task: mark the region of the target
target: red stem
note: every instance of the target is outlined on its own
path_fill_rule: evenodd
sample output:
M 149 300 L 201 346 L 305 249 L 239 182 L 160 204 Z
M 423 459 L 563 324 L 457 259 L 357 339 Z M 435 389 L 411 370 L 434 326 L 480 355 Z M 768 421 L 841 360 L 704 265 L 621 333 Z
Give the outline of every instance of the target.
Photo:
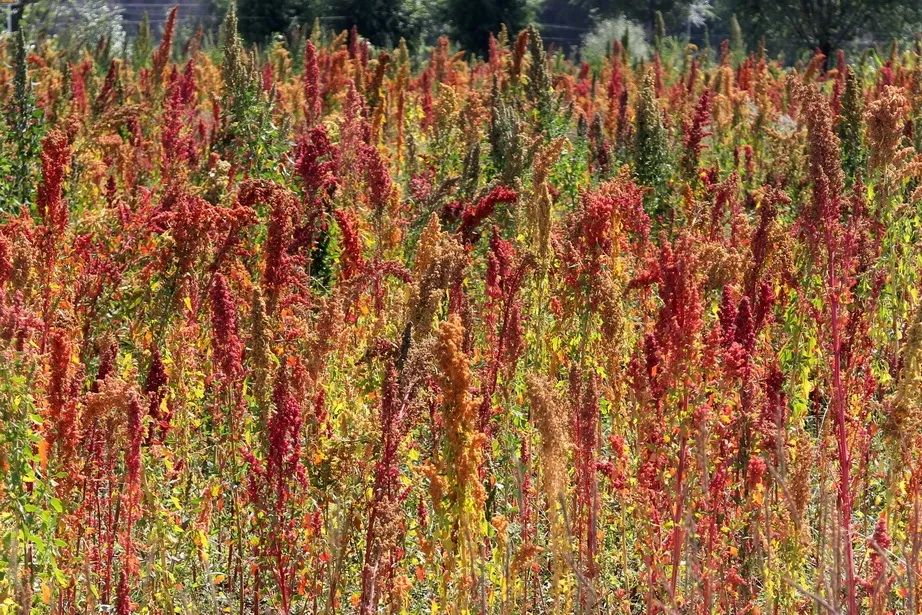
M 856 585 L 850 523 L 852 505 L 850 491 L 850 462 L 847 443 L 845 398 L 841 372 L 841 350 L 838 289 L 835 268 L 835 251 L 831 231 L 827 229 L 825 235 L 828 254 L 828 288 L 830 296 L 830 324 L 833 348 L 833 399 L 838 449 L 839 475 L 838 484 L 838 500 L 841 526 L 845 541 L 846 584 L 849 615 L 858 615 Z
M 674 599 L 677 585 L 680 556 L 681 556 L 682 535 L 681 520 L 683 515 L 684 501 L 684 494 L 683 481 L 687 455 L 687 436 L 683 429 L 680 446 L 679 459 L 676 480 L 677 501 L 673 516 L 673 528 L 672 571 L 670 589 L 670 597 Z M 687 415 L 688 398 L 686 393 L 683 397 L 683 417 Z

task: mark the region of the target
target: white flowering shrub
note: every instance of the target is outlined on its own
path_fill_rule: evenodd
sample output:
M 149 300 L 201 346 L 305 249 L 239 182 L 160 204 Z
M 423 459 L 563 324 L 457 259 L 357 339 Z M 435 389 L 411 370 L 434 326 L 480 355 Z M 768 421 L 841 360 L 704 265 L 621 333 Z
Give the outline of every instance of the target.
M 592 64 L 604 62 L 607 53 L 615 41 L 627 41 L 627 49 L 631 57 L 635 59 L 648 59 L 651 54 L 651 47 L 644 29 L 642 25 L 623 16 L 600 21 L 591 32 L 584 37 L 581 49 L 582 59 Z

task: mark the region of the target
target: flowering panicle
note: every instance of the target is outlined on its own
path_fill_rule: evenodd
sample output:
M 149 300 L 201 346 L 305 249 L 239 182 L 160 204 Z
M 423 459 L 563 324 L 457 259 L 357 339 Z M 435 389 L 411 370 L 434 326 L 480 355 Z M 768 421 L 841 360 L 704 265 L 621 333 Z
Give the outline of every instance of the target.
M 267 460 L 266 465 L 267 479 L 273 490 L 275 509 L 282 510 L 289 496 L 289 481 L 303 471 L 300 460 L 301 444 L 301 429 L 303 417 L 291 367 L 283 364 L 277 377 L 272 397 L 274 409 L 267 426 Z
M 77 383 L 73 375 L 71 356 L 73 349 L 67 332 L 60 328 L 56 328 L 51 332 L 50 345 L 48 394 L 50 435 L 49 439 L 60 454 L 63 466 L 66 466 L 74 451 L 78 436 L 77 400 L 72 387 Z
M 772 239 L 780 205 L 789 205 L 792 201 L 786 194 L 774 188 L 769 187 L 763 194 L 758 210 L 759 220 L 756 230 L 751 239 L 750 246 L 752 265 L 747 273 L 745 285 L 745 291 L 751 300 L 755 302 L 760 280 L 767 266 L 770 255 L 774 252 Z
M 843 378 L 842 345 L 841 283 L 843 252 L 843 232 L 840 216 L 844 177 L 839 155 L 839 142 L 833 131 L 831 112 L 828 103 L 815 87 L 803 85 L 800 93 L 805 106 L 809 140 L 810 174 L 812 185 L 812 203 L 803 216 L 805 229 L 815 251 L 825 251 L 826 269 L 825 279 L 828 307 L 829 343 L 831 350 L 831 406 L 835 423 L 839 470 L 837 489 L 837 501 L 841 531 L 848 615 L 857 615 L 856 579 L 851 530 L 852 503 L 851 456 L 849 449 L 846 382 Z
M 845 80 L 844 90 L 842 94 L 837 127 L 837 134 L 840 140 L 842 148 L 842 159 L 843 169 L 847 178 L 854 178 L 863 171 L 865 154 L 864 147 L 863 94 L 858 75 L 853 71 L 848 71 Z
M 131 389 L 127 403 L 127 423 L 126 430 L 127 444 L 124 461 L 125 469 L 125 485 L 122 497 L 122 506 L 124 510 L 124 527 L 121 540 L 123 555 L 116 598 L 116 614 L 126 615 L 132 612 L 133 606 L 129 590 L 133 585 L 133 577 L 139 572 L 133 537 L 133 527 L 138 516 L 141 492 L 141 447 L 143 439 L 143 408 L 137 391 Z
M 464 248 L 451 234 L 442 230 L 438 217 L 434 212 L 420 236 L 419 242 L 414 261 L 414 285 L 412 290 L 410 320 L 413 326 L 413 335 L 422 336 L 429 332 L 432 327 L 438 309 L 448 289 L 452 287 L 460 276 L 466 261 Z
M 466 246 L 474 243 L 477 237 L 478 228 L 483 220 L 493 214 L 497 204 L 506 204 L 515 202 L 519 195 L 516 191 L 504 186 L 496 186 L 487 195 L 481 198 L 476 202 L 467 206 L 462 212 L 459 233 Z
M 669 149 L 662 111 L 657 98 L 654 75 L 648 71 L 644 78 L 637 107 L 633 149 L 634 165 L 634 172 L 638 182 L 642 185 L 653 189 L 657 193 L 656 198 L 650 196 L 653 211 L 659 211 L 658 200 L 670 174 Z
M 122 89 L 120 79 L 120 62 L 117 60 L 111 60 L 107 73 L 102 86 L 93 102 L 92 107 L 94 114 L 100 115 L 116 104 Z
M 836 54 L 836 67 L 834 71 L 829 71 L 834 74 L 833 89 L 831 99 L 831 107 L 835 115 L 839 114 L 841 110 L 841 101 L 847 79 L 847 76 L 849 71 L 845 56 L 845 52 L 839 48 Z
M 137 391 L 132 389 L 129 394 L 127 406 L 127 447 L 125 455 L 126 479 L 126 507 L 129 526 L 136 512 L 134 509 L 137 505 L 140 494 L 141 448 L 143 440 L 143 429 L 144 409 Z
M 695 107 L 691 120 L 686 122 L 684 133 L 685 152 L 683 161 L 686 173 L 691 177 L 695 174 L 703 145 L 704 139 L 710 135 L 707 129 L 710 119 L 710 112 L 712 97 L 711 90 L 705 89 Z
M 401 37 L 396 56 L 396 78 L 393 83 L 393 90 L 396 96 L 395 107 L 395 116 L 393 121 L 396 126 L 396 138 L 395 147 L 398 166 L 403 162 L 406 126 L 406 108 L 409 80 L 409 54 L 405 40 Z
M 759 430 L 763 439 L 761 446 L 762 450 L 768 452 L 773 460 L 774 465 L 778 467 L 783 458 L 784 452 L 783 447 L 785 443 L 784 434 L 784 428 L 787 418 L 787 399 L 784 389 L 784 375 L 777 365 L 772 365 L 764 381 L 764 395 L 765 400 L 759 423 Z
M 746 476 L 746 487 L 751 491 L 755 491 L 762 488 L 765 475 L 767 469 L 767 465 L 764 459 L 756 456 L 749 459 Z
M 148 441 L 156 440 L 163 441 L 170 427 L 171 413 L 166 407 L 160 408 L 166 396 L 168 379 L 165 367 L 159 349 L 153 348 L 143 391 L 147 396 L 149 401 L 148 408 L 148 413 L 152 418 L 154 423 L 148 437 Z M 159 434 L 154 433 L 159 429 Z
M 305 115 L 308 126 L 314 126 L 318 121 L 322 112 L 322 92 L 320 80 L 320 74 L 318 62 L 318 54 L 316 48 L 311 40 L 308 40 L 305 45 L 304 58 L 304 80 L 305 102 Z
M 382 118 L 381 114 L 384 110 L 382 104 L 383 87 L 385 75 L 391 60 L 390 54 L 381 51 L 375 60 L 375 70 L 365 93 L 369 107 L 375 117 L 373 125 L 377 127 Z M 377 134 L 376 130 L 373 134 Z
M 13 261 L 13 248 L 9 239 L 4 235 L 0 234 L 0 289 L 13 278 L 15 265 Z
M 180 46 L 177 9 L 167 12 L 159 47 L 144 24 L 127 56 L 106 38 L 93 50 L 70 48 L 64 37 L 13 38 L 0 47 L 0 105 L 5 123 L 0 208 L 0 508 L 18 512 L 0 526 L 5 559 L 0 594 L 21 612 L 106 607 L 117 613 L 154 612 L 178 597 L 187 611 L 315 612 L 706 613 L 806 612 L 817 606 L 846 615 L 915 612 L 922 550 L 913 548 L 922 523 L 922 312 L 919 297 L 922 65 L 910 49 L 854 68 L 825 50 L 794 69 L 768 57 L 762 45 L 747 57 L 737 26 L 719 54 L 668 40 L 665 15 L 651 15 L 657 41 L 647 59 L 630 23 L 622 39 L 574 58 L 546 50 L 537 28 L 483 37 L 484 59 L 439 38 L 419 63 L 406 45 L 374 45 L 354 27 L 335 35 L 299 27 L 259 48 L 246 47 L 232 6 L 216 49 L 201 29 Z M 164 585 L 157 562 L 177 562 Z
M 522 269 L 518 264 L 514 245 L 502 238 L 498 227 L 494 226 L 490 241 L 490 251 L 487 262 L 486 283 L 486 322 L 492 334 L 497 322 L 496 316 L 507 308 L 512 312 L 520 312 L 521 306 L 517 304 L 505 306 L 504 302 L 514 301 L 516 293 L 522 282 Z M 501 341 L 494 337 L 494 343 Z M 518 320 L 517 316 L 512 319 Z
M 170 58 L 172 51 L 176 21 L 179 5 L 174 5 L 168 13 L 160 43 L 152 58 L 152 72 L 155 83 L 159 84 L 162 80 L 164 71 Z
M 220 273 L 215 275 L 210 291 L 212 324 L 216 367 L 220 375 L 227 380 L 227 385 L 234 385 L 243 373 L 242 359 L 243 355 L 243 345 L 239 335 L 236 304 L 225 277 Z
M 376 147 L 369 145 L 363 149 L 362 163 L 367 187 L 369 204 L 374 212 L 379 216 L 384 213 L 390 200 L 393 188 L 388 168 L 380 153 Z
M 744 295 L 738 306 L 734 328 L 734 337 L 728 350 L 728 366 L 742 378 L 746 378 L 749 372 L 750 364 L 755 342 L 755 334 L 753 316 L 749 298 Z
M 512 61 L 510 67 L 510 78 L 513 83 L 517 83 L 522 72 L 525 56 L 528 49 L 529 41 L 532 31 L 531 29 L 524 29 L 517 35 L 512 57 Z
M 264 246 L 264 266 L 262 280 L 269 315 L 274 313 L 281 297 L 282 291 L 290 277 L 291 258 L 289 248 L 293 240 L 293 218 L 296 214 L 296 198 L 294 194 L 282 186 L 266 180 L 246 180 L 241 186 L 238 199 L 241 206 L 250 209 L 261 203 L 270 205 L 267 236 Z
M 868 163 L 870 172 L 881 172 L 889 164 L 895 161 L 900 150 L 904 134 L 904 122 L 903 117 L 908 105 L 907 101 L 900 88 L 893 86 L 886 86 L 880 96 L 869 104 L 864 116 L 867 124 L 867 135 L 869 156 Z
M 678 368 L 694 351 L 695 338 L 702 324 L 703 306 L 700 289 L 695 279 L 696 261 L 690 238 L 679 238 L 675 246 L 663 241 L 660 254 L 659 269 L 659 295 L 663 304 L 660 310 L 655 327 L 656 337 L 663 352 L 669 359 L 673 368 Z
M 338 166 L 338 151 L 331 143 L 325 129 L 321 126 L 317 126 L 299 137 L 294 155 L 295 159 L 295 168 L 302 180 L 305 192 L 310 198 L 330 197 L 337 187 L 339 182 L 336 176 L 336 170 Z
M 439 370 L 438 378 L 443 398 L 443 414 L 446 429 L 445 442 L 445 472 L 449 477 L 449 488 L 448 497 L 455 525 L 453 532 L 457 537 L 453 549 L 462 563 L 461 570 L 467 570 L 475 555 L 474 537 L 477 532 L 485 497 L 485 491 L 479 477 L 483 454 L 483 436 L 477 429 L 477 407 L 470 395 L 471 375 L 467 356 L 463 351 L 464 328 L 458 315 L 452 315 L 450 319 L 441 323 L 438 329 L 434 352 Z
M 488 433 L 492 407 L 492 398 L 495 391 L 500 370 L 505 366 L 510 369 L 514 366 L 522 347 L 523 326 L 522 305 L 519 295 L 528 263 L 518 259 L 513 245 L 500 237 L 498 228 L 494 226 L 490 244 L 490 253 L 488 257 L 486 279 L 486 320 L 488 327 L 488 335 L 494 350 L 487 368 L 484 390 L 479 415 L 479 427 L 482 432 Z M 497 314 L 500 318 L 497 327 Z
M 343 178 L 351 178 L 351 172 L 358 163 L 364 145 L 369 142 L 369 126 L 366 119 L 366 110 L 364 101 L 355 84 L 350 83 L 343 109 L 343 117 L 340 129 L 338 169 L 338 175 Z
M 399 538 L 402 531 L 401 505 L 406 496 L 401 488 L 398 450 L 409 428 L 410 408 L 419 385 L 412 376 L 407 376 L 405 370 L 414 371 L 418 366 L 412 363 L 418 359 L 410 355 L 413 351 L 404 346 L 396 360 L 390 359 L 386 365 L 381 394 L 381 405 L 379 419 L 381 432 L 379 457 L 375 465 L 374 481 L 365 542 L 365 554 L 362 572 L 362 592 L 360 602 L 360 613 L 370 615 L 376 612 L 379 599 L 378 578 L 390 578 L 399 559 Z
M 350 210 L 338 209 L 332 212 L 341 232 L 342 250 L 340 264 L 340 276 L 343 281 L 349 280 L 364 269 L 365 262 L 362 252 L 362 243 L 357 224 L 358 222 L 355 213 Z
M 606 91 L 608 99 L 606 122 L 606 126 L 611 136 L 617 135 L 620 128 L 618 124 L 619 120 L 619 111 L 622 94 L 626 92 L 620 57 L 614 53 L 611 60 L 611 69 L 608 86 Z
M 571 445 L 568 435 L 566 406 L 558 397 L 551 382 L 541 376 L 530 374 L 528 378 L 528 393 L 533 419 L 541 437 L 541 456 L 542 480 L 551 528 L 551 547 L 554 558 L 552 582 L 555 602 L 557 598 L 558 587 L 566 570 L 566 561 L 569 554 L 567 531 L 563 514 L 566 503 L 568 476 L 567 469 L 569 452 Z
M 839 155 L 839 141 L 833 130 L 831 114 L 828 103 L 815 87 L 803 86 L 799 91 L 803 102 L 810 143 L 809 152 L 809 168 L 812 181 L 812 202 L 805 210 L 801 220 L 805 231 L 814 242 L 825 241 L 825 238 L 833 239 L 838 226 L 844 178 Z
M 892 544 L 888 529 L 886 518 L 881 516 L 876 523 L 872 538 L 869 542 L 870 556 L 870 575 L 867 581 L 868 592 L 871 596 L 873 613 L 886 613 L 887 596 L 891 583 L 891 578 L 888 568 L 888 552 Z
M 71 71 L 71 98 L 73 107 L 81 116 L 86 114 L 88 106 L 88 99 L 86 83 L 86 79 L 92 69 L 92 64 L 88 59 L 72 66 Z
M 63 197 L 63 183 L 70 164 L 71 153 L 68 135 L 59 129 L 54 129 L 43 138 L 41 155 L 42 167 L 42 181 L 39 186 L 36 202 L 39 215 L 47 231 L 50 241 L 54 241 L 62 234 L 68 223 L 68 209 Z
M 598 573 L 597 561 L 600 502 L 596 475 L 599 440 L 599 403 L 598 384 L 595 377 L 584 378 L 575 365 L 570 372 L 570 401 L 573 412 L 572 422 L 574 435 L 572 439 L 575 444 L 576 511 L 575 520 L 576 533 L 580 540 L 580 557 L 584 560 L 587 579 L 594 579 Z
M 612 161 L 612 154 L 611 147 L 604 133 L 601 115 L 596 114 L 590 127 L 589 134 L 593 165 L 601 175 L 606 175 L 610 173 Z
M 219 211 L 202 198 L 195 196 L 180 188 L 174 188 L 167 192 L 159 205 L 149 218 L 148 227 L 155 233 L 169 232 L 173 239 L 173 246 L 166 245 L 163 249 L 164 269 L 173 261 L 181 278 L 186 277 L 193 268 L 207 251 L 210 240 L 217 228 Z
M 563 139 L 557 138 L 539 151 L 534 160 L 532 193 L 529 197 L 524 199 L 526 209 L 527 227 L 532 239 L 533 252 L 540 263 L 545 264 L 549 255 L 552 223 L 551 214 L 554 198 L 548 178 L 552 166 L 557 161 L 563 150 L 565 143 Z
M 503 55 L 504 50 L 499 42 L 492 32 L 490 32 L 488 40 L 488 63 L 494 76 L 498 76 L 502 65 Z
M 549 74 L 547 68 L 547 58 L 539 31 L 531 24 L 528 28 L 528 49 L 530 58 L 527 88 L 528 99 L 533 103 L 543 121 L 551 111 L 552 99 L 552 92 Z
M 196 135 L 193 122 L 197 92 L 195 80 L 194 59 L 190 59 L 181 75 L 174 68 L 170 75 L 167 89 L 161 138 L 163 174 L 168 179 L 178 164 L 184 163 L 188 164 L 196 160 Z

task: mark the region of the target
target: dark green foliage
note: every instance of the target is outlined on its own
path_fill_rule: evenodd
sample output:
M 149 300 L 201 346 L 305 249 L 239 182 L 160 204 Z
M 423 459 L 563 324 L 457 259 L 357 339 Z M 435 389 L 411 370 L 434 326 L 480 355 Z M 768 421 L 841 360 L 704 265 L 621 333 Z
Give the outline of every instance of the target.
M 336 20 L 337 27 L 346 28 L 356 27 L 358 32 L 376 46 L 394 47 L 402 37 L 414 43 L 419 36 L 419 22 L 404 0 L 330 0 L 329 11 L 331 15 L 341 17 Z
M 841 0 L 834 2 L 804 2 L 800 0 L 776 0 L 769 2 L 758 0 L 726 0 L 723 7 L 727 14 L 736 14 L 744 36 L 751 44 L 764 36 L 773 50 L 796 52 L 818 48 L 831 60 L 836 49 L 845 47 L 860 37 L 870 37 L 884 42 L 894 36 L 909 36 L 922 18 L 922 3 L 902 0 Z
M 545 41 L 549 40 L 548 35 L 553 36 L 553 44 L 565 51 L 572 49 L 580 44 L 584 35 L 593 29 L 597 16 L 588 7 L 579 5 L 571 0 L 542 0 L 536 14 L 536 20 L 545 30 Z
M 503 23 L 511 33 L 517 32 L 526 26 L 532 17 L 531 9 L 528 0 L 445 0 L 442 11 L 444 20 L 448 25 L 453 40 L 466 50 L 483 55 L 488 47 L 489 34 L 498 32 Z
M 240 34 L 247 42 L 252 43 L 264 44 L 268 41 L 272 34 L 286 32 L 292 23 L 308 21 L 313 17 L 312 3 L 298 0 L 237 0 L 237 10 Z
M 641 23 L 652 33 L 660 36 L 683 29 L 689 2 L 682 0 L 649 0 L 641 3 L 635 0 L 575 0 L 575 3 L 593 10 L 598 14 L 605 17 L 616 17 L 621 15 Z

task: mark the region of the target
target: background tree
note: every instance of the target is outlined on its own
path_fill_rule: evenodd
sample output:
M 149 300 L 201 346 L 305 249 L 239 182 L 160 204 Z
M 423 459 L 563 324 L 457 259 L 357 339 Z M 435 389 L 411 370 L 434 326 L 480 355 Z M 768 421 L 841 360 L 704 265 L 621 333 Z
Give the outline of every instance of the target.
M 514 34 L 525 27 L 535 14 L 536 4 L 529 0 L 445 0 L 442 10 L 442 16 L 454 41 L 467 50 L 481 54 L 487 49 L 489 34 L 498 32 L 501 24 L 505 24 L 510 32 Z
M 270 3 L 263 0 L 237 0 L 237 8 L 240 34 L 249 43 L 264 44 L 273 33 L 285 32 L 294 21 L 303 21 L 309 23 L 315 15 L 312 2 L 305 0 L 274 0 Z
M 23 27 L 27 39 L 36 39 L 54 36 L 61 49 L 75 57 L 87 49 L 94 50 L 99 60 L 100 41 L 106 41 L 105 46 L 109 52 L 122 49 L 127 35 L 121 5 L 103 0 L 83 0 L 51 1 L 27 2 L 23 7 L 21 16 L 13 28 Z M 18 19 L 14 13 L 13 20 Z
M 639 22 L 652 33 L 656 27 L 656 16 L 657 12 L 662 14 L 668 34 L 684 30 L 686 26 L 690 3 L 685 0 L 650 0 L 643 2 L 628 0 L 575 0 L 576 3 L 594 10 L 601 17 L 612 17 L 623 16 Z
M 537 15 L 537 21 L 540 25 L 542 40 L 548 48 L 556 47 L 566 49 L 570 49 L 579 45 L 583 36 L 588 32 L 592 30 L 598 20 L 596 15 L 586 5 L 576 4 L 571 0 L 543 0 Z
M 19 31 L 21 22 L 24 12 L 26 6 L 35 2 L 35 0 L 22 0 L 22 1 L 12 5 L 11 12 L 10 26 L 14 32 Z
M 404 0 L 330 0 L 327 11 L 337 28 L 351 28 L 355 26 L 360 34 L 376 46 L 395 46 L 401 37 L 409 41 L 414 41 L 419 38 L 424 17 L 424 8 L 415 6 L 412 2 Z
M 917 26 L 922 15 L 922 3 L 896 0 L 723 0 L 722 11 L 725 15 L 736 14 L 747 39 L 752 43 L 763 37 L 772 49 L 787 51 L 818 49 L 830 58 L 835 50 L 847 46 L 862 37 L 881 42 L 893 37 L 908 37 Z

